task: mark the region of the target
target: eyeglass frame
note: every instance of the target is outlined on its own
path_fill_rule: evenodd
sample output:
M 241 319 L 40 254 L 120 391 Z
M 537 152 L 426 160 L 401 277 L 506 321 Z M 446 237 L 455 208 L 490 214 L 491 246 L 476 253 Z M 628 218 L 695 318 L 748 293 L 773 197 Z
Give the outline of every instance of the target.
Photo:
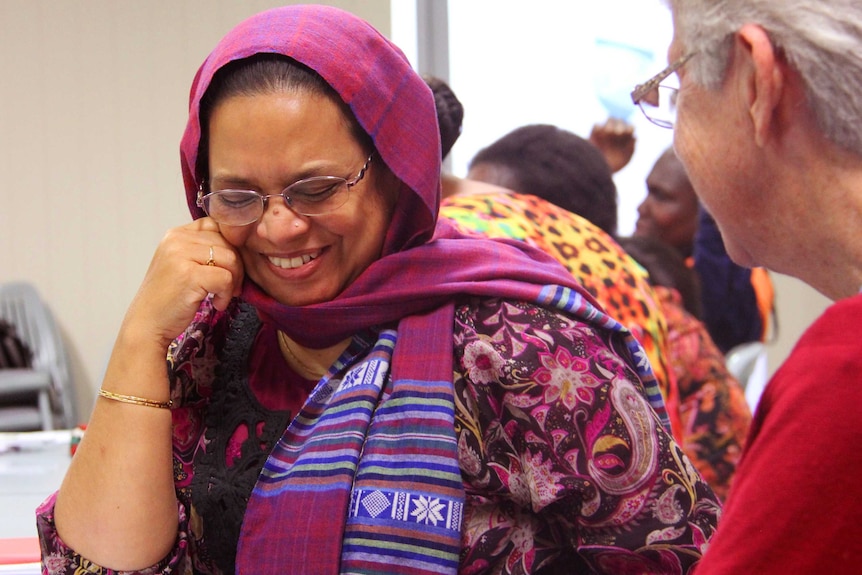
M 226 192 L 245 192 L 256 195 L 261 201 L 261 211 L 259 216 L 253 220 L 242 224 L 230 224 L 215 220 L 218 224 L 239 227 L 253 224 L 261 219 L 265 212 L 269 198 L 281 196 L 289 210 L 299 215 L 306 217 L 316 217 L 329 214 L 343 207 L 347 200 L 338 206 L 325 212 L 314 214 L 306 214 L 296 210 L 292 199 L 286 192 L 297 185 L 310 181 L 333 180 L 341 180 L 348 191 L 364 178 L 376 152 L 372 151 L 357 175 L 350 180 L 336 176 L 314 176 L 298 180 L 287 186 L 280 192 L 276 194 L 262 194 L 253 190 L 246 190 L 233 188 L 208 192 L 207 195 L 203 193 L 205 180 L 200 181 L 195 204 L 204 211 L 208 216 L 212 217 L 205 206 L 205 198 Z
M 673 128 L 673 123 L 654 119 L 650 115 L 643 107 L 643 100 L 652 90 L 657 90 L 660 86 L 677 91 L 679 89 L 661 85 L 662 82 L 678 70 L 697 53 L 695 52 L 688 52 L 642 84 L 637 84 L 631 93 L 632 102 L 639 107 L 646 118 L 651 122 L 661 127 L 668 128 Z

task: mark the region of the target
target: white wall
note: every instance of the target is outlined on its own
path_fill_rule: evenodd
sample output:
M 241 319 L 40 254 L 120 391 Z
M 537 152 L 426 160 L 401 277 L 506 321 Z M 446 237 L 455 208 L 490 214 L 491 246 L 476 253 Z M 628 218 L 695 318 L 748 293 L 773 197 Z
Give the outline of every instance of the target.
M 86 420 L 117 329 L 150 261 L 151 254 L 167 229 L 189 221 L 179 165 L 179 143 L 185 124 L 189 86 L 196 69 L 221 36 L 242 19 L 261 10 L 290 2 L 275 0 L 148 0 L 144 2 L 105 0 L 1 0 L 0 5 L 0 190 L 0 281 L 25 280 L 35 284 L 56 315 L 69 347 L 79 400 L 79 419 Z M 387 35 L 390 27 L 389 0 L 345 0 L 332 3 L 362 15 Z
M 666 51 L 672 35 L 672 25 L 669 12 L 658 0 L 605 0 L 598 2 L 535 0 L 527 4 L 518 0 L 471 0 L 467 2 L 449 2 L 450 84 L 465 108 L 463 131 L 451 154 L 453 174 L 466 175 L 468 161 L 481 148 L 513 129 L 530 123 L 551 123 L 587 138 L 593 124 L 604 120 L 610 115 L 597 96 L 599 87 L 606 93 L 612 88 L 615 101 L 624 104 L 624 117 L 634 125 L 637 139 L 636 153 L 630 164 L 615 176 L 619 194 L 619 233 L 627 236 L 634 228 L 637 206 L 646 194 L 644 180 L 655 159 L 671 142 L 672 132 L 649 123 L 630 103 L 629 94 L 634 85 L 645 80 L 666 65 Z M 603 47 L 604 40 L 622 42 L 652 55 L 645 60 L 635 57 L 626 59 Z

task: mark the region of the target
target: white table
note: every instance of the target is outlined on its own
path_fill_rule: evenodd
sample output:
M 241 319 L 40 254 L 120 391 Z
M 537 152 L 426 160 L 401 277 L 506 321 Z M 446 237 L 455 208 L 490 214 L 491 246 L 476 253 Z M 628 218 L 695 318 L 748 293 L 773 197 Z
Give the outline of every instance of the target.
M 35 510 L 48 496 L 59 488 L 70 461 L 70 446 L 71 430 L 11 433 L 0 433 L 0 538 L 36 537 Z

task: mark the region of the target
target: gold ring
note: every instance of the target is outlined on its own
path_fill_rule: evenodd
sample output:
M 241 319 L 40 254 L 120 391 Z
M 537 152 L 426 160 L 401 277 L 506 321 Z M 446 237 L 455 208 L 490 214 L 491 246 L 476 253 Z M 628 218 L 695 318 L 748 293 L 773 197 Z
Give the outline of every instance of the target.
M 209 258 L 206 262 L 207 267 L 208 266 L 213 266 L 215 265 L 214 254 L 214 247 L 210 245 L 209 250 Z

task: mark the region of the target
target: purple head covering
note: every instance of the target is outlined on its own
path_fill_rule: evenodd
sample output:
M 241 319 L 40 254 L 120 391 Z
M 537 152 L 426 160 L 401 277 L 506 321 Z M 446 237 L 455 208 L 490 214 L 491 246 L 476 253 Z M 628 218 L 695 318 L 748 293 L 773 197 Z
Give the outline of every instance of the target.
M 370 135 L 381 158 L 394 173 L 413 193 L 404 195 L 404 204 L 399 212 L 407 220 L 392 228 L 398 230 L 384 248 L 384 254 L 398 251 L 411 244 L 427 241 L 433 232 L 439 206 L 440 166 L 439 139 L 434 100 L 427 85 L 413 70 L 401 51 L 366 22 L 339 9 L 323 6 L 291 6 L 267 11 L 247 19 L 227 34 L 218 44 L 197 73 L 191 89 L 189 118 L 181 146 L 182 168 L 189 208 L 196 219 L 205 215 L 195 202 L 199 181 L 195 170 L 201 131 L 199 113 L 200 102 L 215 73 L 229 62 L 262 53 L 272 53 L 288 56 L 314 70 L 329 83 L 353 112 L 363 129 Z
M 201 132 L 198 106 L 215 73 L 227 63 L 264 52 L 286 55 L 318 72 L 350 108 L 363 129 L 370 135 L 379 156 L 403 184 L 381 257 L 332 301 L 297 308 L 278 304 L 249 279 L 245 283 L 242 297 L 254 305 L 264 321 L 270 321 L 305 345 L 322 347 L 339 341 L 364 328 L 395 322 L 411 314 L 426 312 L 465 294 L 496 296 L 533 300 L 544 285 L 558 284 L 583 292 L 567 271 L 552 258 L 521 243 L 462 237 L 446 222 L 437 222 L 440 193 L 440 166 L 439 133 L 433 96 L 425 81 L 411 67 L 401 51 L 366 22 L 332 6 L 295 5 L 265 11 L 242 22 L 222 39 L 200 68 L 191 87 L 189 120 L 181 143 L 182 168 L 188 204 L 194 218 L 205 216 L 194 202 L 198 187 L 197 156 Z

